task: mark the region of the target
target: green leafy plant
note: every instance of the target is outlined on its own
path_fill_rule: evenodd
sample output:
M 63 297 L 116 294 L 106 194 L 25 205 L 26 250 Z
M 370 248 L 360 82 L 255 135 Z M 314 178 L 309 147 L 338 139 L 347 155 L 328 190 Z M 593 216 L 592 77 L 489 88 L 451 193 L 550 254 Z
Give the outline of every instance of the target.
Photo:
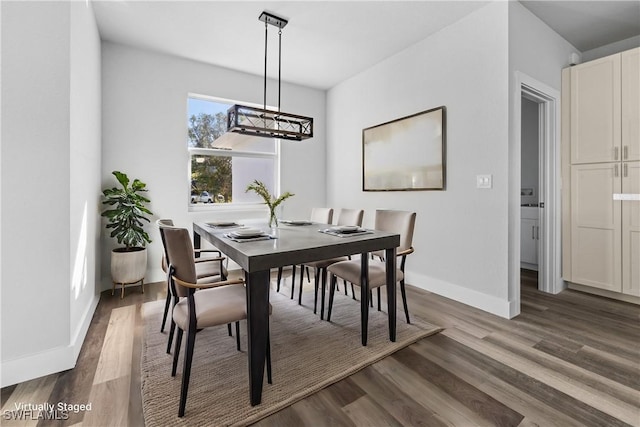
M 253 191 L 263 198 L 270 211 L 269 227 L 278 225 L 277 218 L 275 214 L 275 209 L 285 200 L 290 197 L 294 196 L 294 194 L 287 191 L 281 195 L 277 198 L 271 195 L 269 191 L 264 183 L 258 180 L 254 180 L 252 183 L 247 186 L 245 192 Z
M 143 247 L 148 243 L 152 243 L 148 233 L 143 230 L 143 221 L 150 222 L 146 215 L 154 215 L 145 205 L 151 201 L 139 193 L 146 192 L 146 184 L 136 179 L 129 185 L 130 181 L 126 174 L 118 171 L 113 171 L 112 173 L 121 185 L 121 188 L 115 187 L 103 190 L 103 194 L 104 198 L 102 203 L 113 207 L 102 212 L 101 215 L 107 218 L 109 222 L 106 226 L 107 229 L 113 229 L 109 235 L 116 238 L 119 244 L 125 245 L 127 251 L 135 247 Z

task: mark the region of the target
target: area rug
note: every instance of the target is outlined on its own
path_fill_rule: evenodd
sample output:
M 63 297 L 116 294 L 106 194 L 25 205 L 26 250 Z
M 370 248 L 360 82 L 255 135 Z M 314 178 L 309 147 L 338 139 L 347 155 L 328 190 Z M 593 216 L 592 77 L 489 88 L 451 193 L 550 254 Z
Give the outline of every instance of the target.
M 194 426 L 242 426 L 251 424 L 306 397 L 427 336 L 437 333 L 442 329 L 413 316 L 411 325 L 406 324 L 402 310 L 398 308 L 397 339 L 395 343 L 388 341 L 388 315 L 374 309 L 370 310 L 368 346 L 362 347 L 360 337 L 360 317 L 359 302 L 343 295 L 336 295 L 331 322 L 321 320 L 312 310 L 312 294 L 304 294 L 311 302 L 299 306 L 296 301 L 272 291 L 270 298 L 273 309 L 270 326 L 273 375 L 273 384 L 264 384 L 261 404 L 253 407 L 249 403 L 246 331 L 246 322 L 241 322 L 242 352 L 236 350 L 235 337 L 229 337 L 225 326 L 205 329 L 197 333 L 185 417 L 177 418 L 183 364 L 184 342 L 177 375 L 170 377 L 172 356 L 165 352 L 168 334 L 159 332 L 164 300 L 143 304 L 144 332 L 141 363 L 143 411 L 146 427 L 175 425 Z

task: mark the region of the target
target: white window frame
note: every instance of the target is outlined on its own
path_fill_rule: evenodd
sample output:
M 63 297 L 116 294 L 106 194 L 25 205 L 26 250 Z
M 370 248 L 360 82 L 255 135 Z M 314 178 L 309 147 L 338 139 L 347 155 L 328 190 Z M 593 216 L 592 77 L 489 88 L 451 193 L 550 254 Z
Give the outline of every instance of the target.
M 191 166 L 193 155 L 228 157 L 236 157 L 274 159 L 274 176 L 275 194 L 280 195 L 281 140 L 274 137 L 274 152 L 238 151 L 232 150 L 189 147 L 187 136 L 186 143 L 188 157 L 187 172 L 187 194 L 186 199 L 189 212 L 218 211 L 261 211 L 265 209 L 265 204 L 262 202 L 254 202 L 240 203 L 236 202 L 226 203 L 196 204 L 191 204 Z M 228 104 L 230 105 L 239 104 L 263 108 L 261 106 L 254 104 L 192 93 L 187 93 L 187 122 L 189 117 L 188 104 L 189 98 L 197 99 L 205 101 Z M 186 125 L 185 134 L 188 135 L 188 125 Z M 270 106 L 266 107 L 270 109 L 274 108 Z

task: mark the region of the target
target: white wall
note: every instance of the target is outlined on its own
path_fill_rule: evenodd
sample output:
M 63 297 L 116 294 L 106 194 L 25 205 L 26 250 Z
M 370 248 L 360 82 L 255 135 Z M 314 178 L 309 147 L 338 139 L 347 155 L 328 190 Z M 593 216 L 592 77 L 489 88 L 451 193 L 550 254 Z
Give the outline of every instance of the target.
M 187 140 L 187 95 L 193 93 L 246 102 L 262 104 L 262 77 L 237 72 L 205 64 L 110 43 L 103 43 L 102 70 L 103 120 L 102 183 L 104 187 L 117 184 L 110 172 L 119 170 L 148 184 L 154 221 L 158 218 L 172 218 L 176 224 L 188 227 L 195 221 L 229 218 L 267 217 L 266 209 L 250 212 L 227 210 L 188 212 L 189 187 Z M 325 92 L 287 84 L 282 85 L 282 111 L 314 117 L 314 138 L 298 143 L 282 142 L 281 190 L 297 194 L 284 203 L 283 216 L 303 218 L 308 216 L 312 206 L 324 206 L 326 202 L 325 169 Z M 147 228 L 154 241 L 149 246 L 149 260 L 146 281 L 159 281 L 164 279 L 160 264 L 162 249 L 157 229 L 152 225 Z M 109 258 L 111 249 L 118 244 L 107 236 L 102 239 L 102 274 L 103 288 L 110 288 Z M 267 104 L 276 105 L 277 90 L 274 82 L 270 82 Z
M 71 2 L 70 53 L 70 179 L 69 185 L 70 203 L 70 223 L 69 260 L 71 280 L 70 296 L 70 334 L 72 342 L 77 343 L 74 350 L 76 358 L 99 299 L 100 285 L 100 236 L 101 152 L 101 44 L 91 4 L 83 2 Z
M 507 262 L 508 152 L 508 20 L 506 3 L 495 1 L 433 35 L 331 89 L 327 98 L 327 175 L 329 206 L 366 209 L 365 223 L 372 224 L 375 208 L 387 208 L 417 211 L 414 241 L 415 252 L 407 261 L 407 278 L 409 283 L 503 316 L 508 316 Z M 441 105 L 446 106 L 446 158 L 446 191 L 390 192 L 364 193 L 361 189 L 361 133 L 364 128 Z M 476 174 L 493 174 L 493 188 L 488 190 L 476 189 Z
M 2 366 L 2 387 L 73 367 L 97 302 L 94 273 L 96 269 L 95 196 L 99 159 L 99 102 L 88 100 L 96 94 L 99 66 L 97 31 L 92 14 L 84 3 L 52 2 L 2 2 L 2 214 Z M 82 214 L 77 212 L 84 195 L 91 202 L 87 209 L 89 234 L 82 242 Z M 76 281 L 72 281 L 72 271 L 77 264 L 74 258 L 78 247 L 83 247 L 82 265 L 85 276 Z M 89 165 L 77 166 L 81 155 L 94 161 Z M 80 284 L 80 288 L 73 288 L 72 283 Z

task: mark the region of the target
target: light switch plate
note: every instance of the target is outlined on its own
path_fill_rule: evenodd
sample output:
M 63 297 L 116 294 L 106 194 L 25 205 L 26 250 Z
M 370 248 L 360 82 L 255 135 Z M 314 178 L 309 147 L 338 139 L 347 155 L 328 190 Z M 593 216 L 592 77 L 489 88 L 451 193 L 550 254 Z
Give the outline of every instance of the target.
M 491 189 L 492 187 L 492 175 L 477 175 L 476 178 L 476 185 L 478 189 Z

